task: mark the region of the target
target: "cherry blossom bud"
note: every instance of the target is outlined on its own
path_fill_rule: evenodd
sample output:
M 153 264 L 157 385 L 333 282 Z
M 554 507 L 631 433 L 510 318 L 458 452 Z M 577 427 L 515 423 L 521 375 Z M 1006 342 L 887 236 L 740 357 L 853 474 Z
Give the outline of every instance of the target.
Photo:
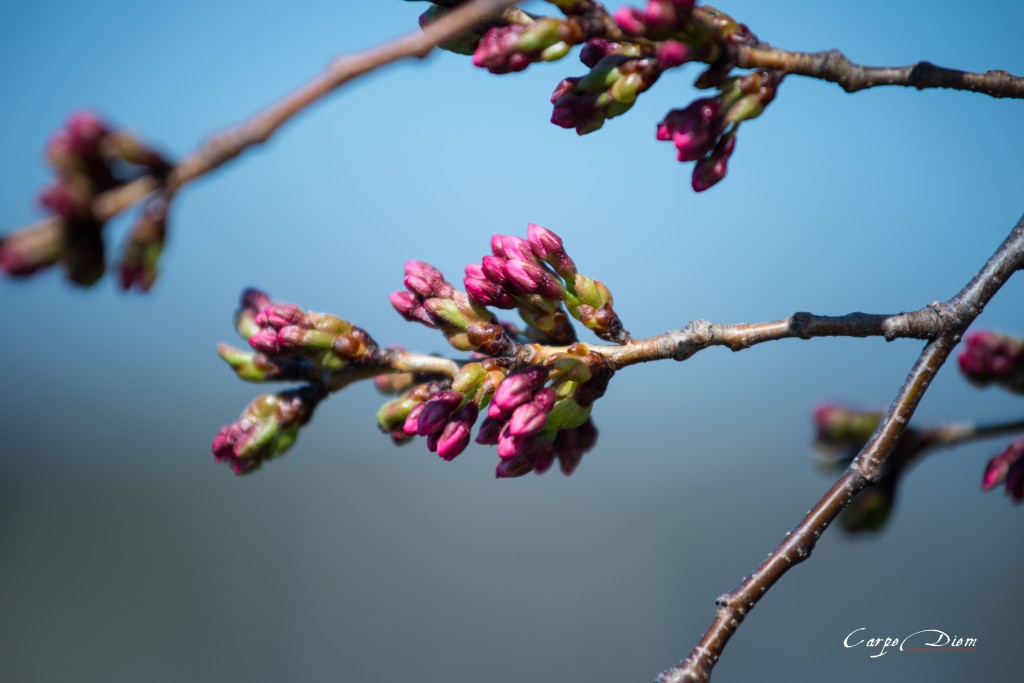
M 961 373 L 970 381 L 980 387 L 995 383 L 1013 392 L 1024 393 L 1024 339 L 1011 336 L 988 330 L 981 330 L 968 334 L 958 360 Z
M 989 461 L 984 472 L 982 484 L 982 490 L 988 491 L 1005 482 L 1006 493 L 1017 503 L 1024 502 L 1024 437 L 1013 442 L 1005 449 Z
M 732 133 L 728 133 L 722 137 L 716 145 L 710 156 L 699 160 L 694 169 L 692 179 L 692 186 L 695 192 L 703 192 L 719 182 L 724 178 L 727 172 L 728 161 L 735 147 L 737 137 Z
M 453 413 L 443 430 L 438 440 L 437 451 L 438 455 L 448 461 L 452 460 L 464 450 L 469 443 L 471 430 L 478 416 L 478 409 L 471 401 Z
M 555 403 L 555 391 L 549 387 L 535 393 L 533 399 L 519 406 L 513 411 L 509 420 L 508 433 L 517 437 L 526 436 L 537 432 L 544 427 L 548 415 Z
M 416 433 L 421 436 L 425 436 L 441 430 L 453 412 L 457 410 L 463 399 L 462 395 L 453 391 L 443 391 L 436 394 L 423 404 L 424 408 L 417 414 L 416 425 Z
M 497 389 L 488 411 L 488 416 L 496 418 L 502 418 L 510 416 L 513 410 L 530 399 L 546 380 L 548 375 L 548 369 L 538 366 L 531 366 L 522 370 L 509 374 Z

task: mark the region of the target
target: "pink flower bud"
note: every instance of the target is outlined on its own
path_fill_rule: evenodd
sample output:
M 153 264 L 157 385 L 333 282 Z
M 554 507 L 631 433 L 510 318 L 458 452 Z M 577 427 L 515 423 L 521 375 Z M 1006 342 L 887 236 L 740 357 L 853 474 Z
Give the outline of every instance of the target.
M 639 9 L 632 7 L 623 7 L 616 11 L 614 15 L 614 19 L 623 32 L 631 36 L 642 36 L 646 31 L 642 13 Z
M 403 425 L 402 430 L 406 435 L 413 436 L 417 435 L 419 432 L 419 418 L 425 407 L 425 403 L 417 403 L 411 410 L 407 416 Z
M 481 423 L 476 439 L 476 443 L 483 445 L 495 445 L 498 443 L 501 431 L 506 427 L 507 423 L 505 420 L 488 417 Z
M 256 350 L 271 356 L 279 354 L 281 350 L 281 345 L 278 336 L 277 331 L 269 328 L 263 328 L 250 337 L 248 341 L 251 347 Z
M 982 486 L 983 490 L 987 491 L 1005 482 L 1007 495 L 1009 495 L 1016 501 L 1024 501 L 1024 437 L 1013 442 L 1003 451 L 990 460 L 986 467 L 983 477 Z
M 517 24 L 493 27 L 487 31 L 481 39 L 473 55 L 473 65 L 484 68 L 494 74 L 502 74 L 524 70 L 532 61 L 531 57 L 519 51 L 521 34 L 526 30 L 525 26 Z
M 489 408 L 488 415 L 495 418 L 502 418 L 510 416 L 513 410 L 532 398 L 533 394 L 540 388 L 547 379 L 548 369 L 540 366 L 531 366 L 527 368 L 510 374 L 501 382 L 496 391 Z
M 463 282 L 469 297 L 478 304 L 485 306 L 492 306 L 503 309 L 515 309 L 516 303 L 512 296 L 499 285 L 487 279 L 466 277 Z
M 670 68 L 677 67 L 692 60 L 694 56 L 692 48 L 684 44 L 674 40 L 669 39 L 661 43 L 656 50 L 656 56 L 665 68 Z
M 463 398 L 462 394 L 452 391 L 443 391 L 436 394 L 423 404 L 424 408 L 418 415 L 417 424 L 417 435 L 424 436 L 441 430 L 452 414 L 459 406 Z
M 303 310 L 294 304 L 288 304 L 286 305 L 270 305 L 264 308 L 256 317 L 256 323 L 262 326 L 270 326 L 278 329 L 286 326 L 299 324 L 302 320 L 303 316 Z
M 495 256 L 510 260 L 519 259 L 517 260 L 531 261 L 535 258 L 532 247 L 528 241 L 516 236 L 494 235 L 491 240 L 492 250 Z
M 604 57 L 614 53 L 623 46 L 620 44 L 605 39 L 597 38 L 589 40 L 584 44 L 579 57 L 581 62 L 588 67 L 592 68 Z
M 269 296 L 265 293 L 255 288 L 247 288 L 242 293 L 240 299 L 240 307 L 251 312 L 255 315 L 271 304 Z
M 721 181 L 726 176 L 728 161 L 735 147 L 737 137 L 731 133 L 721 138 L 710 156 L 699 160 L 694 169 L 692 179 L 692 186 L 695 192 L 703 192 Z
M 70 189 L 62 182 L 56 182 L 48 185 L 42 190 L 38 197 L 38 204 L 49 212 L 64 219 L 73 218 L 78 209 L 77 203 Z
M 445 426 L 439 438 L 437 452 L 440 457 L 450 461 L 462 452 L 469 443 L 471 429 L 478 416 L 478 410 L 475 404 L 470 402 L 455 412 Z
M 523 453 L 508 459 L 504 459 L 498 463 L 495 473 L 496 478 L 512 478 L 524 476 L 534 470 L 535 461 L 529 454 Z
M 518 260 L 511 260 L 506 262 L 504 269 L 507 278 L 522 290 L 528 293 L 536 293 L 545 275 L 544 270 L 535 263 Z
M 525 436 L 537 432 L 544 427 L 548 414 L 554 405 L 556 398 L 554 389 L 548 388 L 536 392 L 533 399 L 519 406 L 513 411 L 509 421 L 508 433 L 514 436 Z

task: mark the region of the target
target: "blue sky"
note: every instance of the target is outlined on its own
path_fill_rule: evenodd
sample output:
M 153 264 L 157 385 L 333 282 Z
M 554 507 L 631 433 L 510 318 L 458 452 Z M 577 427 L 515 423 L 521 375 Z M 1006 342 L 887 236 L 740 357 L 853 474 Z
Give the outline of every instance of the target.
M 25 282 L 1 282 L 4 446 L 0 451 L 0 601 L 0 678 L 203 680 L 365 678 L 397 649 L 417 658 L 422 680 L 461 680 L 500 659 L 507 667 L 489 680 L 556 680 L 583 669 L 591 680 L 646 679 L 684 653 L 711 618 L 712 599 L 752 568 L 829 485 L 811 466 L 809 410 L 821 399 L 879 408 L 891 399 L 921 347 L 916 341 L 793 340 L 734 354 L 714 348 L 683 364 L 657 364 L 620 373 L 594 412 L 602 439 L 575 476 L 493 482 L 494 453 L 475 448 L 448 465 L 416 445 L 395 451 L 372 424 L 379 398 L 366 386 L 331 397 L 289 455 L 245 481 L 210 461 L 208 440 L 260 390 L 237 381 L 213 353 L 217 341 L 232 341 L 231 312 L 242 287 L 259 285 L 281 300 L 346 316 L 383 342 L 446 352 L 441 336 L 403 322 L 386 302 L 409 258 L 426 259 L 454 278 L 486 252 L 491 233 L 523 234 L 531 221 L 558 231 L 581 269 L 609 285 L 628 330 L 645 337 L 702 317 L 719 323 L 778 319 L 800 309 L 829 314 L 910 310 L 956 293 L 1021 217 L 1022 103 L 957 92 L 880 89 L 849 95 L 830 84 L 791 77 L 762 118 L 743 126 L 727 180 L 700 196 L 689 190 L 689 171 L 653 133 L 664 112 L 691 101 L 694 68 L 667 75 L 624 116 L 584 139 L 550 124 L 549 94 L 560 78 L 584 72 L 576 58 L 495 77 L 453 54 L 373 74 L 314 107 L 265 145 L 185 190 L 175 207 L 161 279 L 149 296 L 124 295 L 109 281 L 82 292 L 49 273 Z M 40 217 L 33 198 L 47 180 L 42 145 L 73 109 L 91 106 L 178 157 L 311 77 L 336 54 L 369 46 L 415 27 L 420 4 L 310 2 L 297 9 L 257 0 L 240 8 L 206 3 L 7 3 L 0 7 L 0 144 L 0 224 L 5 230 Z M 721 665 L 721 681 L 787 666 L 785 638 L 807 642 L 813 656 L 791 673 L 797 681 L 842 665 L 834 680 L 958 679 L 967 670 L 1001 681 L 1016 654 L 1002 615 L 1021 612 L 1020 590 L 997 590 L 1019 567 L 1020 510 L 977 486 L 994 443 L 939 455 L 913 471 L 890 529 L 868 543 L 828 535 L 815 557 L 783 582 L 738 635 Z M 855 62 L 891 65 L 924 59 L 965 69 L 1024 71 L 1019 4 L 937 2 L 736 2 L 720 4 L 769 43 L 792 49 L 842 48 Z M 972 662 L 854 662 L 837 643 L 867 619 L 879 630 L 974 629 L 991 647 Z M 920 407 L 922 422 L 1019 417 L 1021 399 L 971 388 L 948 366 Z M 978 324 L 1023 333 L 1024 281 L 1012 280 Z M 530 646 L 503 645 L 509 633 L 537 635 Z M 128 225 L 110 226 L 116 244 Z

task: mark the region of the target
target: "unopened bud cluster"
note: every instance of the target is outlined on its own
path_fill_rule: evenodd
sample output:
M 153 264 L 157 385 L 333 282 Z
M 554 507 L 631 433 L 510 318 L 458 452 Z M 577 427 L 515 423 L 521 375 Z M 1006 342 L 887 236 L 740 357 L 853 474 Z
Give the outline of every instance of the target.
M 696 80 L 697 88 L 718 88 L 717 96 L 698 99 L 685 108 L 670 111 L 657 127 L 656 139 L 674 142 L 680 162 L 695 162 L 690 185 L 699 193 L 710 188 L 725 178 L 740 123 L 757 117 L 774 98 L 782 73 L 766 70 L 732 76 L 736 46 L 760 44 L 747 27 L 716 9 L 688 0 L 649 0 L 644 7 L 623 7 L 610 16 L 602 4 L 585 0 L 551 0 L 566 17 L 558 18 L 517 15 L 521 20 L 493 25 L 480 35 L 470 34 L 441 47 L 473 56 L 473 63 L 498 75 L 519 71 L 536 62 L 558 60 L 574 46 L 583 44 L 579 59 L 590 69 L 585 76 L 564 78 L 553 91 L 551 123 L 584 135 L 601 129 L 605 122 L 630 110 L 639 95 L 651 87 L 664 71 L 694 61 L 710 65 Z M 447 9 L 435 6 L 420 19 L 427 24 Z
M 1024 393 L 1024 339 L 989 330 L 982 330 L 968 334 L 958 360 L 961 372 L 969 381 L 979 386 L 994 384 L 1016 393 Z
M 572 317 L 603 339 L 623 343 L 630 340 L 612 306 L 612 294 L 604 284 L 580 273 L 558 235 L 538 225 L 529 225 L 526 238 L 496 234 L 491 241 L 491 255 L 466 268 L 465 291 L 455 288 L 434 266 L 418 260 L 405 263 L 404 289 L 390 295 L 390 303 L 403 318 L 440 331 L 455 349 L 473 352 L 474 358 L 458 363 L 410 354 L 399 347 L 381 349 L 365 331 L 336 316 L 306 311 L 292 304 L 276 304 L 256 289 L 243 292 L 235 327 L 253 351 L 244 351 L 221 344 L 218 352 L 243 380 L 254 381 L 300 381 L 308 384 L 297 391 L 259 397 L 237 422 L 222 429 L 212 447 L 218 460 L 230 462 L 236 472 L 245 473 L 288 449 L 322 397 L 358 379 L 373 377 L 380 392 L 398 395 L 377 412 L 378 427 L 399 445 L 423 436 L 429 450 L 450 461 L 467 449 L 478 421 L 477 443 L 496 446 L 499 459 L 495 474 L 501 478 L 546 471 L 557 461 L 562 472 L 570 474 L 596 442 L 597 431 L 590 418 L 594 402 L 604 394 L 613 371 L 601 354 L 577 340 Z M 488 307 L 519 310 L 525 327 L 498 320 Z
M 386 364 L 386 355 L 365 331 L 338 317 L 304 310 L 292 304 L 274 304 L 264 292 L 250 288 L 243 292 L 235 320 L 237 330 L 253 350 L 245 351 L 221 344 L 217 351 L 241 379 L 252 382 L 283 381 L 307 382 L 306 386 L 291 391 L 261 396 L 253 401 L 238 421 L 222 428 L 213 442 L 213 453 L 219 462 L 228 462 L 237 475 L 255 470 L 263 461 L 280 455 L 294 443 L 300 427 L 308 422 L 319 402 L 328 394 L 333 382 L 358 368 L 380 368 Z
M 842 512 L 839 519 L 842 528 L 849 533 L 857 533 L 881 530 L 889 518 L 895 503 L 896 494 L 907 465 L 928 445 L 928 437 L 914 429 L 907 429 L 888 460 L 879 480 L 861 491 Z M 868 441 L 881 421 L 883 413 L 876 411 L 861 411 L 834 404 L 825 404 L 816 408 L 811 416 L 816 431 L 814 444 L 824 456 L 828 465 L 846 468 Z
M 46 158 L 58 178 L 40 193 L 39 203 L 57 222 L 56 226 L 31 227 L 5 236 L 0 244 L 0 267 L 11 276 L 25 276 L 61 262 L 70 279 L 77 284 L 90 285 L 96 282 L 105 272 L 104 224 L 94 214 L 93 203 L 97 196 L 142 176 L 163 180 L 172 167 L 163 157 L 127 131 L 115 129 L 92 112 L 82 111 L 73 114 L 62 129 L 53 135 L 46 148 Z M 159 193 L 145 203 L 127 241 L 120 273 L 122 287 L 149 290 L 156 276 L 156 263 L 166 237 L 166 220 L 169 195 Z

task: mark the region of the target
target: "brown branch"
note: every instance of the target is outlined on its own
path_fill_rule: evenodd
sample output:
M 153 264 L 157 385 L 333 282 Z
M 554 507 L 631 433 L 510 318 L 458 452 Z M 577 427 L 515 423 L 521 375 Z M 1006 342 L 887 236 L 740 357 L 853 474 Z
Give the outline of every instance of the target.
M 1013 75 L 1004 70 L 992 70 L 985 73 L 975 73 L 937 66 L 927 61 L 901 67 L 868 67 L 855 64 L 838 49 L 813 53 L 794 52 L 768 47 L 736 47 L 736 65 L 745 68 L 768 68 L 836 83 L 849 93 L 880 86 L 902 86 L 920 89 L 941 88 L 983 93 L 998 98 L 1024 98 L 1024 77 Z
M 423 29 L 367 50 L 337 58 L 322 73 L 283 98 L 239 125 L 212 136 L 171 170 L 164 185 L 173 193 L 186 184 L 209 173 L 253 147 L 265 142 L 287 122 L 313 104 L 350 81 L 391 63 L 408 58 L 423 59 L 440 43 L 453 39 L 499 13 L 510 12 L 512 18 L 518 20 L 518 12 L 512 6 L 517 0 L 473 0 L 451 11 Z M 118 215 L 156 190 L 161 185 L 154 177 L 146 176 L 95 197 L 92 206 L 93 213 L 99 221 L 104 222 Z M 58 218 L 50 217 L 16 230 L 22 232 L 36 230 L 45 235 L 53 234 L 61 226 Z
M 941 322 L 941 331 L 923 350 L 873 435 L 846 471 L 805 517 L 737 588 L 719 597 L 717 614 L 711 626 L 687 658 L 658 677 L 658 683 L 709 682 L 713 668 L 728 642 L 746 615 L 778 580 L 795 565 L 808 558 L 820 536 L 861 490 L 878 480 L 887 458 L 891 454 L 934 376 L 952 352 L 962 335 L 988 302 L 1015 271 L 1024 267 L 1024 219 L 1023 217 L 985 266 L 956 296 L 945 302 L 932 305 Z
M 929 440 L 925 450 L 953 447 L 979 440 L 1014 435 L 1024 432 L 1024 419 L 1005 422 L 981 425 L 973 424 L 948 425 L 924 431 L 924 435 Z
M 785 319 L 769 322 L 720 325 L 703 320 L 694 320 L 681 329 L 641 340 L 635 340 L 623 345 L 608 345 L 586 344 L 589 349 L 602 355 L 611 366 L 618 368 L 644 362 L 672 359 L 680 361 L 687 359 L 699 351 L 712 346 L 724 346 L 734 351 L 739 351 L 764 342 L 790 338 L 808 339 L 827 336 L 860 337 L 880 336 L 890 341 L 897 338 L 933 339 L 945 329 L 938 303 L 914 311 L 888 315 L 856 312 L 841 316 L 823 316 L 805 312 L 798 312 Z M 565 352 L 567 348 L 534 344 L 524 348 L 522 361 L 536 364 L 553 355 Z

